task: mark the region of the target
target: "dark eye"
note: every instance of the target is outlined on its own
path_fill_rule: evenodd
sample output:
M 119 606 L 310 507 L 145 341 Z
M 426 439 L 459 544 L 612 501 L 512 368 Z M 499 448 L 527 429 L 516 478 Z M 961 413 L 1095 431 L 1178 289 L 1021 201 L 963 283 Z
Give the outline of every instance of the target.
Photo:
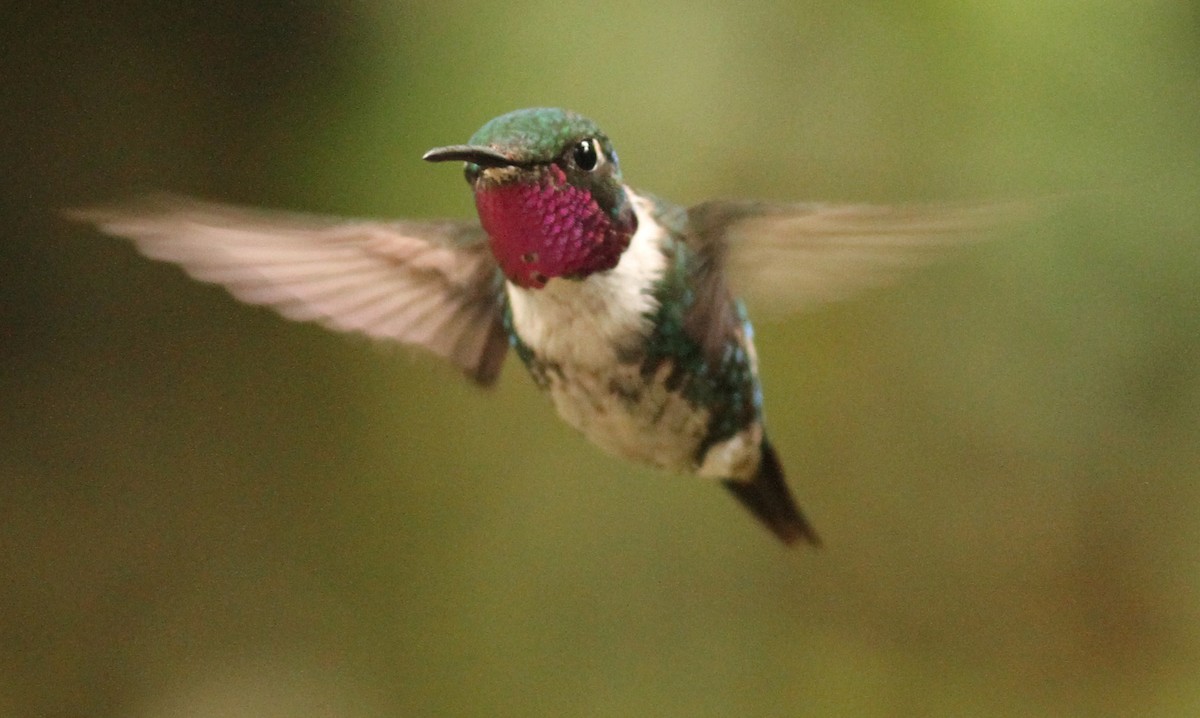
M 572 158 L 577 167 L 585 171 L 590 171 L 596 168 L 599 162 L 599 157 L 596 140 L 590 138 L 582 140 L 575 145 L 572 152 Z

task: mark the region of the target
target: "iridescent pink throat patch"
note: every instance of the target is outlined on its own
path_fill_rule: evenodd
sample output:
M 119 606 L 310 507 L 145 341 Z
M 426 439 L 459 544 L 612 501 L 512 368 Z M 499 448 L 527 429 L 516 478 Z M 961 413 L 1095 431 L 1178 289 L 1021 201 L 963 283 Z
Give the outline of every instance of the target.
M 503 272 L 510 281 L 524 288 L 542 288 L 550 278 L 581 276 L 615 267 L 629 242 L 631 232 L 615 226 L 611 218 L 596 202 L 589 192 L 569 184 L 562 169 L 556 165 L 550 165 L 540 181 L 530 183 L 520 182 L 485 186 L 474 193 L 481 224 L 489 236 L 492 250 Z

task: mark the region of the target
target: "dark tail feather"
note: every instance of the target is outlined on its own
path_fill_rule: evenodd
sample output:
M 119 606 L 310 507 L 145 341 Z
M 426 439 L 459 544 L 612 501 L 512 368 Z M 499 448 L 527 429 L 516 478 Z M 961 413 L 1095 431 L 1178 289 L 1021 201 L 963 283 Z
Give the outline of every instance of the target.
M 803 540 L 814 546 L 820 546 L 820 540 L 812 527 L 802 515 L 784 479 L 782 469 L 772 446 L 765 439 L 762 444 L 762 455 L 759 468 L 755 476 L 747 481 L 728 479 L 722 482 L 744 506 L 787 545 Z

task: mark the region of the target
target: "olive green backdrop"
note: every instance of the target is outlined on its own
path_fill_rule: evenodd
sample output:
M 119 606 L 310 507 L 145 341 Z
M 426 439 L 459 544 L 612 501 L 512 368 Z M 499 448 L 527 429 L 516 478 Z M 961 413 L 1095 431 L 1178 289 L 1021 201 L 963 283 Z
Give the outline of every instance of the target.
M 6 7 L 0 48 L 0 716 L 998 716 L 1197 715 L 1200 696 L 1200 9 L 1188 2 L 623 2 L 83 3 L 67 1 Z M 595 118 L 616 142 L 628 181 L 685 204 L 716 196 L 899 202 L 1063 196 L 1049 217 L 852 303 L 757 326 L 769 421 L 792 483 L 828 545 L 822 551 L 781 549 L 718 488 L 629 466 L 603 455 L 560 424 L 514 360 L 493 392 L 478 391 L 429 358 L 277 319 L 55 215 L 55 208 L 154 187 L 261 205 L 366 216 L 468 216 L 474 211 L 459 171 L 418 160 L 425 148 L 463 141 L 490 116 L 532 104 L 565 105 Z

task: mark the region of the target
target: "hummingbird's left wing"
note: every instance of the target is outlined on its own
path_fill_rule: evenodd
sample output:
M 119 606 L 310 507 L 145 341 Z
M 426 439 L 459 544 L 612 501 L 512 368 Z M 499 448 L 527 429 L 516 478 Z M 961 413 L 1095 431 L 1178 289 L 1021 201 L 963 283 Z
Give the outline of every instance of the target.
M 684 240 L 694 255 L 691 280 L 695 301 L 687 323 L 689 330 L 715 357 L 740 320 L 730 304 L 730 296 L 745 296 L 755 311 L 793 312 L 844 299 L 866 289 L 888 284 L 907 271 L 936 259 L 952 247 L 987 237 L 987 230 L 1030 216 L 1033 205 L 1020 203 L 967 205 L 897 206 L 768 203 L 749 201 L 710 201 L 688 208 Z
M 689 208 L 690 246 L 700 254 L 702 273 L 727 275 L 739 293 L 746 293 L 775 309 L 794 311 L 848 298 L 863 290 L 888 284 L 907 271 L 940 258 L 950 248 L 987 237 L 987 231 L 1030 215 L 1031 205 L 1018 203 L 912 206 L 789 204 L 743 201 L 711 201 Z
M 456 221 L 356 221 L 250 209 L 167 195 L 155 195 L 131 202 L 69 211 L 69 217 L 97 225 L 103 232 L 132 239 L 141 252 L 152 258 L 178 264 L 194 279 L 222 285 L 237 298 L 248 303 L 270 306 L 286 318 L 319 323 L 330 328 L 418 346 L 451 361 L 480 384 L 488 385 L 497 377 L 508 347 L 502 320 L 500 275 L 479 224 Z

